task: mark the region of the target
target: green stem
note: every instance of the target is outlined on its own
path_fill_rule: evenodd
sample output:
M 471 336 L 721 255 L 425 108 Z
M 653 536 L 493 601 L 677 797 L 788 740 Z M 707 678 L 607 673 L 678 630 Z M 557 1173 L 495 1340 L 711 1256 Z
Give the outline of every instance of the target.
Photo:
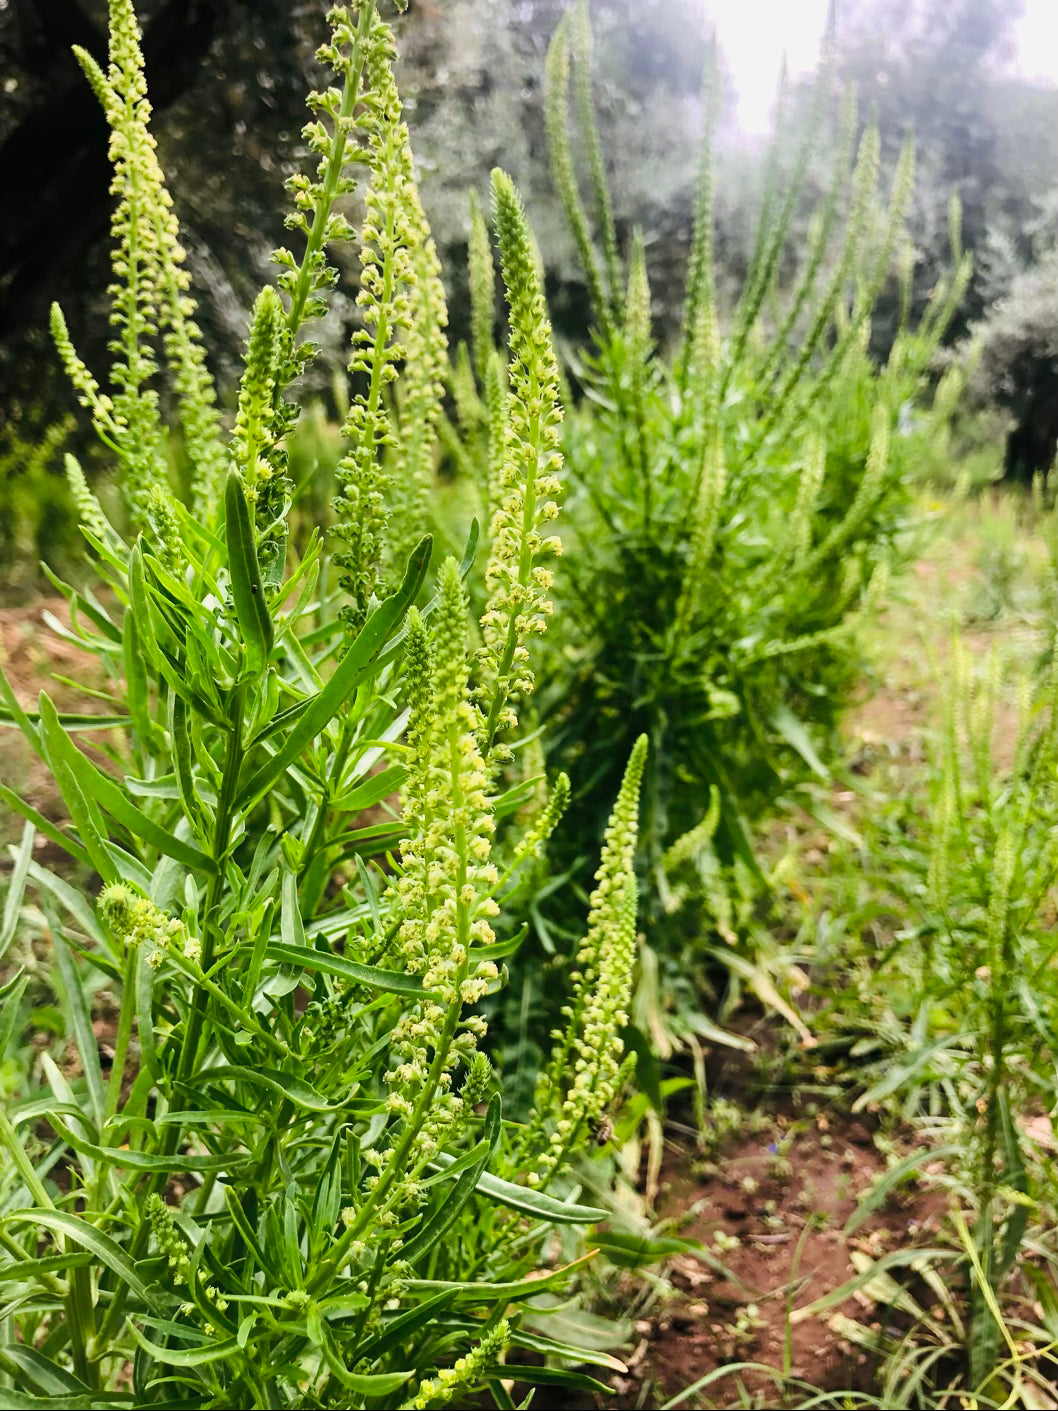
M 207 971 L 212 963 L 215 940 L 220 933 L 216 919 L 225 881 L 226 864 L 234 818 L 234 802 L 244 755 L 242 734 L 245 685 L 239 684 L 232 692 L 229 715 L 230 729 L 215 822 L 212 855 L 218 868 L 211 881 L 203 917 L 202 970 Z M 176 1083 L 187 1082 L 194 1069 L 206 1013 L 204 985 L 198 982 L 193 993 L 176 1068 Z M 114 1297 L 95 1345 L 104 1350 L 110 1345 L 120 1326 L 129 1292 L 128 1284 L 120 1283 L 114 1292 Z M 151 1232 L 146 1219 L 141 1219 L 129 1248 L 129 1256 L 134 1263 L 144 1256 Z M 183 1136 L 183 1127 L 175 1124 L 167 1128 L 161 1147 L 161 1156 L 172 1156 L 178 1149 Z M 147 1181 L 142 1198 L 144 1206 L 148 1197 L 161 1191 L 166 1183 L 166 1173 L 156 1173 Z
M 113 1059 L 104 1110 L 104 1120 L 114 1117 L 118 1109 L 134 1019 L 136 975 L 140 948 L 131 946 L 127 949 L 121 996 L 121 1005 Z
M 360 80 L 364 62 L 363 47 L 374 18 L 374 4 L 364 4 L 357 29 L 354 56 L 344 80 L 341 106 L 335 124 L 334 135 L 323 180 L 323 194 L 315 210 L 296 284 L 291 296 L 291 304 L 287 316 L 287 324 L 292 337 L 300 325 L 309 294 L 315 262 L 314 257 L 323 247 L 326 229 L 345 165 L 345 153 L 352 115 L 360 94 Z

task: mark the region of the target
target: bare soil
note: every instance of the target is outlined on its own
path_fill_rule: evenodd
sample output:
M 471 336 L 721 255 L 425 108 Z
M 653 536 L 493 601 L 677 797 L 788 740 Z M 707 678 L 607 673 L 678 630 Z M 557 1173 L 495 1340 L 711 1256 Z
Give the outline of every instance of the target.
M 858 1274 L 852 1258 L 859 1252 L 872 1258 L 925 1236 L 941 1212 L 936 1195 L 914 1193 L 891 1200 L 849 1234 L 843 1229 L 862 1197 L 886 1168 L 868 1123 L 844 1113 L 820 1111 L 806 1117 L 783 1111 L 729 1138 L 707 1163 L 676 1143 L 668 1145 L 659 1215 L 679 1215 L 680 1234 L 700 1241 L 723 1267 L 723 1274 L 692 1255 L 677 1256 L 669 1270 L 677 1298 L 636 1325 L 640 1341 L 628 1361 L 630 1376 L 614 1378 L 615 1407 L 659 1407 L 707 1375 L 716 1379 L 680 1404 L 690 1407 L 794 1407 L 804 1399 L 795 1382 L 823 1390 L 868 1389 L 872 1370 L 868 1355 L 842 1338 L 833 1325 L 835 1314 L 869 1323 L 875 1315 L 872 1302 L 861 1290 L 821 1314 L 802 1317 L 798 1311 L 834 1292 Z

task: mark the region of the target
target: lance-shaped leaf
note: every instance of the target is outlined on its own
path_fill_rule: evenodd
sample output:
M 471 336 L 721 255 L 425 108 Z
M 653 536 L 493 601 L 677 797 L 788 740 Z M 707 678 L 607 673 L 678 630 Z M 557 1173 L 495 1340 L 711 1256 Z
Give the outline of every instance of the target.
M 229 472 L 225 492 L 225 528 L 232 593 L 238 622 L 247 654 L 247 665 L 256 676 L 263 671 L 274 639 L 274 628 L 266 600 L 249 511 L 241 482 L 235 472 Z
M 40 699 L 41 722 L 52 768 L 58 762 L 75 779 L 84 795 L 93 799 L 127 829 L 136 838 L 188 867 L 214 873 L 217 869 L 216 863 L 205 853 L 169 832 L 134 805 L 115 781 L 97 768 L 76 747 L 62 729 L 53 705 L 46 694 L 42 693 Z
M 390 971 L 348 960 L 343 956 L 318 950 L 308 945 L 301 946 L 279 942 L 269 942 L 265 955 L 270 959 L 298 965 L 307 970 L 330 974 L 370 988 L 414 998 L 433 998 L 433 992 L 424 990 L 416 978 L 398 971 Z
M 433 540 L 427 535 L 412 553 L 400 589 L 383 601 L 367 621 L 324 687 L 304 708 L 278 751 L 251 776 L 238 795 L 235 805 L 241 810 L 248 810 L 271 790 L 300 753 L 336 716 L 350 695 L 370 674 L 376 657 L 417 594 L 426 574 Z

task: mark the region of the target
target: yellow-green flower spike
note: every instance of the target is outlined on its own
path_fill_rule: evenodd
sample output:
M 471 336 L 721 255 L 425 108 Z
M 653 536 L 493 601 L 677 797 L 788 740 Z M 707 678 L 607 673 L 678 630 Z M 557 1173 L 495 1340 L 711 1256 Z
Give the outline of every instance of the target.
M 393 76 L 393 43 L 389 28 L 376 18 L 364 41 L 366 86 L 361 127 L 367 136 L 371 179 L 361 241 L 361 280 L 357 303 L 362 325 L 354 335 L 350 372 L 364 384 L 354 395 L 342 431 L 348 447 L 337 469 L 339 492 L 334 507 L 335 560 L 342 572 L 340 582 L 351 600 L 343 614 L 350 628 L 356 628 L 364 619 L 380 578 L 387 518 L 385 452 L 403 444 L 401 419 L 385 393 L 405 365 L 404 429 L 415 460 L 411 475 L 421 481 L 432 452 L 432 435 L 440 412 L 445 351 L 443 331 L 447 318 L 439 266 L 415 183 L 409 136 Z
M 559 540 L 542 532 L 557 517 L 561 483 L 560 427 L 562 418 L 557 363 L 529 226 L 519 196 L 507 174 L 497 170 L 492 175 L 494 218 L 509 309 L 509 359 L 502 453 L 498 467 L 498 501 L 490 527 L 492 546 L 486 571 L 487 605 L 481 620 L 483 646 L 479 654 L 480 696 L 485 717 L 480 739 L 487 757 L 500 733 L 515 724 L 514 699 L 530 694 L 534 685 L 526 639 L 545 630 L 552 605 L 548 595 L 552 572 L 539 561 L 562 551 Z
M 564 1033 L 559 1033 L 537 1095 L 537 1108 L 521 1140 L 524 1154 L 537 1162 L 528 1179 L 534 1186 L 544 1186 L 586 1128 L 604 1114 L 617 1096 L 623 1048 L 618 1032 L 627 1024 L 636 948 L 636 902 L 635 855 L 638 832 L 638 801 L 648 744 L 644 735 L 634 745 L 605 835 L 601 861 L 590 900 L 587 934 L 578 952 L 572 977 L 573 997 L 563 1011 L 568 1023 Z M 547 1146 L 534 1152 L 537 1138 L 554 1118 Z
M 493 327 L 495 315 L 495 273 L 488 225 L 475 192 L 470 197 L 471 224 L 468 246 L 468 268 L 471 311 L 471 344 L 474 368 L 482 387 L 486 381 L 488 363 L 493 350 Z

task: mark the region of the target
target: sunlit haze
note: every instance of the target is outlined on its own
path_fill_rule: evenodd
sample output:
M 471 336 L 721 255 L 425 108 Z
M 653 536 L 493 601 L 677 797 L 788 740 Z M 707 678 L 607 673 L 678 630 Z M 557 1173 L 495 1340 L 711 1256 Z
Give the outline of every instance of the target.
M 767 131 L 784 53 L 792 75 L 810 72 L 817 60 L 827 8 L 827 0 L 701 0 L 704 11 L 716 30 L 737 94 L 737 122 L 745 133 L 755 135 Z M 1014 51 L 1010 68 L 1028 78 L 1058 82 L 1058 0 L 1026 0 L 1023 16 L 1013 26 Z

